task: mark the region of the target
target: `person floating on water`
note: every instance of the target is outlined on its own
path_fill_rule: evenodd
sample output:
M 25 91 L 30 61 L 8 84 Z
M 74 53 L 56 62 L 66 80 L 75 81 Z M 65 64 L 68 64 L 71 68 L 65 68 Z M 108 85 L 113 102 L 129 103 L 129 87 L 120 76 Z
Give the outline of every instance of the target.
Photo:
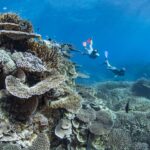
M 86 42 L 83 42 L 83 45 L 86 51 L 86 52 L 82 53 L 82 54 L 87 55 L 89 55 L 90 58 L 96 58 L 101 55 L 99 54 L 97 49 L 93 49 L 93 41 L 90 37 Z
M 105 63 L 107 67 L 107 69 L 114 73 L 115 75 L 115 77 L 122 76 L 126 75 L 125 74 L 126 69 L 124 68 L 118 69 L 117 67 L 110 65 L 109 61 L 108 60 L 108 51 L 106 51 L 104 52 L 105 58 Z

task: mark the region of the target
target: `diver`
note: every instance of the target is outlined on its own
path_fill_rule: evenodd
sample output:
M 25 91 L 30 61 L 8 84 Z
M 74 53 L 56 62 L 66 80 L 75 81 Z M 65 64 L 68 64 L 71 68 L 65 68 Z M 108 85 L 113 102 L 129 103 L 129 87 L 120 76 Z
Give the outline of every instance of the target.
M 83 42 L 84 49 L 87 51 L 82 53 L 83 55 L 87 55 L 91 58 L 96 58 L 101 55 L 99 54 L 97 49 L 93 49 L 93 41 L 90 37 L 86 42 Z
M 105 63 L 107 67 L 107 69 L 114 73 L 115 75 L 115 77 L 122 76 L 126 75 L 125 74 L 126 68 L 124 68 L 118 69 L 117 67 L 110 65 L 109 61 L 108 60 L 108 51 L 105 51 L 104 55 L 105 53 Z

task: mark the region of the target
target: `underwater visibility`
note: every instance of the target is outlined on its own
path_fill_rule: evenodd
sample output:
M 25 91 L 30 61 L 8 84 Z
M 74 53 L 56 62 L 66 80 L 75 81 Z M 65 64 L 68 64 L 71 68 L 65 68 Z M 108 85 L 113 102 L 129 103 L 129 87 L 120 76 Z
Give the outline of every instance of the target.
M 45 0 L 41 1 L 37 0 L 15 0 L 13 1 L 7 0 L 0 2 L 0 150 L 150 150 L 150 50 L 150 46 L 149 42 L 150 36 L 150 1 L 122 0 Z

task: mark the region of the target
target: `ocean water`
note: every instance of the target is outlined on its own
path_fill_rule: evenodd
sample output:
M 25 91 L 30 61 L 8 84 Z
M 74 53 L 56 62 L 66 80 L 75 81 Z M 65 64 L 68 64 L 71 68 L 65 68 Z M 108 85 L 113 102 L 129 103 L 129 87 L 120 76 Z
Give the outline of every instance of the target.
M 81 43 L 89 38 L 93 39 L 94 48 L 98 49 L 101 56 L 95 59 L 92 59 L 87 56 L 84 56 L 79 53 L 73 53 L 73 61 L 82 66 L 79 70 L 81 72 L 90 75 L 90 79 L 78 79 L 79 82 L 87 83 L 91 83 L 106 80 L 135 80 L 138 78 L 143 77 L 150 78 L 150 46 L 149 42 L 150 36 L 150 17 L 149 19 L 150 11 L 150 2 L 146 0 L 147 1 L 126 0 L 128 1 L 118 0 L 50 0 L 22 0 L 24 1 L 18 0 L 0 0 L 0 12 L 14 12 L 19 14 L 23 18 L 27 19 L 33 23 L 35 32 L 40 33 L 45 40 L 47 36 L 59 42 L 64 43 L 70 43 L 74 45 L 77 50 L 83 51 L 84 49 Z M 104 61 L 104 52 L 105 50 L 109 51 L 109 60 L 111 64 L 117 67 L 124 67 L 127 69 L 125 77 L 115 78 L 114 79 L 114 75 L 106 69 L 106 67 L 102 64 Z
M 41 0 L 0 0 L 0 13 L 5 13 L 9 12 L 18 14 L 21 18 L 29 21 L 33 24 L 34 32 L 42 35 L 42 40 L 18 39 L 16 43 L 16 36 L 5 36 L 1 35 L 0 44 L 1 45 L 0 56 L 0 150 L 51 150 L 150 150 L 150 49 L 150 17 L 150 2 L 146 0 L 139 1 L 135 0 Z M 49 38 L 59 43 L 71 43 L 79 52 L 71 52 L 72 55 L 71 60 L 77 64 L 75 72 L 74 67 L 69 59 L 65 59 L 59 55 L 60 49 L 52 42 L 47 43 L 43 40 Z M 80 53 L 85 51 L 82 43 L 91 37 L 93 41 L 93 47 L 98 50 L 100 56 L 94 59 Z M 105 60 L 104 51 L 108 51 L 108 59 L 110 64 L 118 68 L 126 67 L 126 71 L 125 75 L 120 77 L 115 77 L 113 73 L 104 65 Z M 11 30 L 26 31 L 28 35 L 29 30 L 28 21 L 22 26 L 22 20 L 19 20 L 14 29 L 11 25 Z M 74 84 L 74 79 L 77 70 L 78 74 L 90 76 L 87 78 L 77 78 Z M 1 26 L 1 30 L 7 28 L 11 24 L 4 25 L 8 20 L 3 22 L 0 18 Z M 0 30 L 0 35 L 4 32 Z M 51 69 L 53 70 L 49 75 Z

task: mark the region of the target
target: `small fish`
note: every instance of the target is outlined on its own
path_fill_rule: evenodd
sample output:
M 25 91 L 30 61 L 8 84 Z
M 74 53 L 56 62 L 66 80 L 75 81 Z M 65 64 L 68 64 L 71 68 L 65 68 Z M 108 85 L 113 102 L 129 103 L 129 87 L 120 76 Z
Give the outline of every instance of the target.
M 127 113 L 131 110 L 130 107 L 129 102 L 130 104 L 130 100 L 129 99 L 125 106 L 125 112 Z
M 87 135 L 86 148 L 86 150 L 91 150 L 91 134 L 89 130 L 88 129 Z
M 37 32 L 41 31 L 40 30 L 39 26 L 37 29 Z

